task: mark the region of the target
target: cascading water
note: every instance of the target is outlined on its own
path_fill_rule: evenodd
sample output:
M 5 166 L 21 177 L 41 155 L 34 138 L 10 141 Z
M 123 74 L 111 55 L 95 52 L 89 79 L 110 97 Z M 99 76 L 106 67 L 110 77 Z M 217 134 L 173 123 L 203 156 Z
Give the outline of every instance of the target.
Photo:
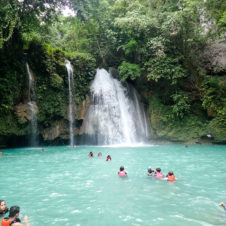
M 67 60 L 66 62 L 66 66 L 68 74 L 68 78 L 69 92 L 69 125 L 70 141 L 70 146 L 74 146 L 74 134 L 73 130 L 74 120 L 74 103 L 73 90 L 74 82 L 73 84 L 74 79 L 73 74 L 73 69 L 71 65 L 70 61 Z
M 140 103 L 138 95 L 134 88 L 130 87 L 128 89 L 121 84 L 118 80 L 113 78 L 105 69 L 98 69 L 94 80 L 90 88 L 91 92 L 91 103 L 87 112 L 86 118 L 83 125 L 83 131 L 95 144 L 102 145 L 124 144 L 129 145 L 135 144 L 139 142 L 143 142 L 149 138 L 149 132 L 146 113 L 142 104 Z
M 28 75 L 29 81 L 29 92 L 28 103 L 31 113 L 31 138 L 30 143 L 33 147 L 38 145 L 38 132 L 37 117 L 37 113 L 36 98 L 34 86 L 34 79 L 33 79 L 31 71 L 29 66 L 27 62 L 26 65 L 26 67 Z

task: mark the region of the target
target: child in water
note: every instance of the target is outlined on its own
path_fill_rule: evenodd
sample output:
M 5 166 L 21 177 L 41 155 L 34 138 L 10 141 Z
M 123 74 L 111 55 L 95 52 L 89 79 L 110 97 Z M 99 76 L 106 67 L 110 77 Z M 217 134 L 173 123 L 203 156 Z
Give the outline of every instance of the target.
M 167 176 L 166 176 L 168 181 L 175 181 L 176 179 L 174 175 L 173 171 L 169 171 Z
M 88 155 L 89 157 L 93 157 L 93 153 L 91 151 Z
M 119 170 L 118 174 L 120 177 L 124 177 L 127 176 L 127 172 L 125 172 L 124 167 L 125 166 L 121 166 L 120 168 L 120 172 Z
M 222 202 L 218 205 L 221 206 L 224 208 L 225 212 L 226 210 L 226 204 L 225 206 L 224 202 Z
M 147 175 L 150 176 L 154 176 L 154 170 L 150 167 L 148 167 L 147 170 Z
M 109 154 L 106 159 L 106 161 L 111 161 L 111 156 Z
M 156 171 L 154 177 L 157 178 L 164 178 L 164 176 L 162 172 L 161 174 L 161 169 L 160 168 L 156 168 Z

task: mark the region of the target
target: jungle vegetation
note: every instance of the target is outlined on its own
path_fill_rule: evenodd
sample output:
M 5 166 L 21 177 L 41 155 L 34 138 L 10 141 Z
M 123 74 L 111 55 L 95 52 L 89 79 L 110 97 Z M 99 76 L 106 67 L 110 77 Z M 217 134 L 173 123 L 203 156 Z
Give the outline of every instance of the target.
M 24 63 L 25 60 L 24 53 L 28 53 L 28 60 L 35 73 L 43 75 L 37 80 L 37 92 L 40 105 L 40 126 L 47 127 L 54 120 L 64 115 L 64 105 L 59 106 L 67 94 L 63 91 L 65 72 L 63 63 L 66 58 L 72 60 L 79 69 L 76 76 L 77 104 L 84 100 L 88 92 L 88 86 L 94 75 L 96 67 L 113 67 L 119 69 L 121 82 L 132 82 L 141 95 L 148 108 L 154 137 L 184 142 L 194 140 L 210 132 L 218 143 L 226 143 L 226 77 L 225 70 L 214 68 L 210 71 L 206 71 L 202 61 L 202 54 L 209 42 L 225 41 L 226 23 L 226 1 L 221 0 L 109 0 L 0 0 L 0 135 L 16 134 L 15 130 L 21 130 L 24 135 L 27 131 L 27 127 L 20 123 L 15 115 L 15 106 L 26 99 L 26 92 L 23 87 L 26 83 Z M 63 7 L 69 7 L 74 13 L 66 17 L 62 12 Z M 54 95 L 58 91 L 58 96 Z

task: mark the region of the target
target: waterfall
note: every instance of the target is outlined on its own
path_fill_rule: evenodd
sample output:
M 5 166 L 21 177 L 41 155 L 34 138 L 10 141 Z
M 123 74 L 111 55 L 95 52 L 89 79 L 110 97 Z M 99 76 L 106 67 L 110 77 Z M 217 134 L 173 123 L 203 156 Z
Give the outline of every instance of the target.
M 29 80 L 29 84 L 28 103 L 31 113 L 31 138 L 30 142 L 31 146 L 37 146 L 38 144 L 38 132 L 37 115 L 37 111 L 36 98 L 34 86 L 34 80 L 29 66 L 27 62 L 26 64 L 26 67 L 28 75 Z
M 73 130 L 74 120 L 74 112 L 75 112 L 74 108 L 74 104 L 73 89 L 74 85 L 73 81 L 74 81 L 73 73 L 73 69 L 71 65 L 70 61 L 67 60 L 66 62 L 66 66 L 68 74 L 68 78 L 69 94 L 69 128 L 70 142 L 70 146 L 74 146 L 74 134 Z
M 85 134 L 97 144 L 102 145 L 122 144 L 131 145 L 139 142 L 143 142 L 149 138 L 148 120 L 143 105 L 140 103 L 137 91 L 128 85 L 128 88 L 123 86 L 118 80 L 113 78 L 105 69 L 98 69 L 94 80 L 90 88 L 91 94 L 91 102 L 84 121 L 83 128 L 83 133 Z

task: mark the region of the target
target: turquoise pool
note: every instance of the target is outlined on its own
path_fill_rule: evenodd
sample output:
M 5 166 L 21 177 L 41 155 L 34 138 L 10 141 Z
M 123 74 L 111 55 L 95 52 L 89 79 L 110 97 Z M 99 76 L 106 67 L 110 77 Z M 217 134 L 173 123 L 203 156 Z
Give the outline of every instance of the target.
M 104 226 L 139 225 L 143 226 L 158 225 L 176 226 L 217 225 L 226 225 L 226 212 L 217 204 L 222 201 L 226 202 L 226 146 L 216 146 L 192 145 L 187 148 L 183 145 L 157 145 L 142 147 L 82 147 L 72 148 L 64 146 L 60 147 L 45 147 L 42 153 L 39 149 L 25 148 L 0 150 L 4 153 L 0 158 L 1 179 L 0 198 L 6 200 L 7 206 L 20 205 L 23 216 L 28 214 L 31 226 L 46 226 L 50 225 L 63 226 Z M 169 170 L 173 170 L 175 175 L 178 180 L 174 183 L 151 178 L 146 175 L 148 165 L 154 168 L 160 167 L 163 173 L 167 174 Z M 125 166 L 128 175 L 127 179 L 119 178 L 117 173 L 121 165 Z M 112 158 L 111 162 L 104 161 L 109 153 Z M 87 156 L 91 150 L 94 154 L 94 159 Z M 98 152 L 102 152 L 103 156 L 98 158 Z

